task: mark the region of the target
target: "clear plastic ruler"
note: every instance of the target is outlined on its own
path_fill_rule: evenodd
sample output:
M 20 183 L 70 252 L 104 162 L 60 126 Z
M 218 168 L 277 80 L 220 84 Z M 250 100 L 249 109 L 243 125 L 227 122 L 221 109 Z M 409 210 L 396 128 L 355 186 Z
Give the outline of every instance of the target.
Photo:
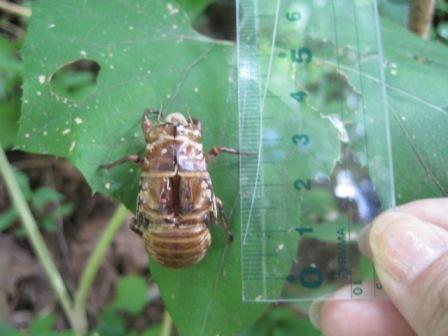
M 378 17 L 376 1 L 367 0 L 238 0 L 238 95 L 240 122 L 240 151 L 251 153 L 240 158 L 241 233 L 243 292 L 243 300 L 263 302 L 309 300 L 328 295 L 343 286 L 350 286 L 346 298 L 367 298 L 384 295 L 372 264 L 360 253 L 357 242 L 361 230 L 382 211 L 394 206 L 394 191 L 390 141 Z

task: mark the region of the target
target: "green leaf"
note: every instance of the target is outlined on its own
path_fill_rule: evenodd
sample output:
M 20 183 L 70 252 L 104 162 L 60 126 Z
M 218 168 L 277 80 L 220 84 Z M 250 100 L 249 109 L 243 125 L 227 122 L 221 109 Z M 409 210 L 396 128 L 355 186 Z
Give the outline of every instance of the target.
M 55 320 L 54 314 L 48 313 L 47 314 L 43 314 L 39 315 L 35 318 L 33 320 L 31 324 L 30 331 L 32 336 L 38 336 L 43 335 L 50 331 L 54 324 Z
M 13 168 L 13 172 L 21 191 L 26 200 L 28 200 L 32 197 L 32 193 L 28 176 L 17 169 Z M 0 216 L 0 231 L 5 230 L 17 219 L 17 213 L 13 204 L 12 207 Z M 25 233 L 22 226 L 15 231 L 16 236 L 20 236 L 21 232 Z
M 402 203 L 421 198 L 438 197 L 448 195 L 448 157 L 446 153 L 448 142 L 446 137 L 448 121 L 448 61 L 448 48 L 440 43 L 422 40 L 395 24 L 387 20 L 382 20 L 383 41 L 385 50 L 387 86 L 389 101 L 397 201 Z
M 12 90 L 16 89 L 20 82 L 21 78 L 23 74 L 23 65 L 18 58 L 17 46 L 12 42 L 0 36 L 0 100 L 2 101 L 12 97 L 19 98 L 19 96 Z
M 448 41 L 448 22 L 442 22 L 444 23 L 440 23 L 437 27 L 437 31 L 438 35 L 446 41 Z
M 437 0 L 436 3 L 436 9 L 445 13 L 448 13 L 448 2 L 447 4 L 446 0 Z
M 63 199 L 63 195 L 56 190 L 51 188 L 46 187 L 43 187 L 36 189 L 33 193 L 31 200 L 32 205 L 34 209 L 41 211 L 44 207 L 46 204 L 54 202 L 59 202 Z
M 25 199 L 28 201 L 30 200 L 33 194 L 31 190 L 31 189 L 28 176 L 24 173 L 19 170 L 14 168 L 13 171 L 16 179 Z
M 260 318 L 256 323 L 239 336 L 249 336 L 253 335 L 262 336 L 269 336 L 273 335 L 278 336 L 294 336 L 298 335 L 315 336 L 322 335 L 319 331 L 314 328 L 307 318 L 301 316 L 297 316 L 292 309 L 289 309 L 285 307 L 277 307 L 279 308 L 274 308 Z
M 14 144 L 18 128 L 18 122 L 20 114 L 20 101 L 17 96 L 17 99 L 0 100 L 0 117 L 1 121 L 0 126 L 0 144 L 3 148 L 7 148 Z
M 5 230 L 10 227 L 13 222 L 18 218 L 17 212 L 16 212 L 15 208 L 10 208 L 0 215 L 0 232 Z
M 119 280 L 116 291 L 116 296 L 112 305 L 113 308 L 123 310 L 128 312 L 132 314 L 138 314 L 144 309 L 145 305 L 149 303 L 147 291 L 148 286 L 146 282 L 142 277 L 135 275 L 127 275 Z
M 162 329 L 160 324 L 158 324 L 153 326 L 152 326 L 144 331 L 141 335 L 142 336 L 160 336 L 161 332 Z
M 100 321 L 92 334 L 93 335 L 97 334 L 103 336 L 121 336 L 125 335 L 126 326 L 123 317 L 121 317 L 113 307 L 109 306 L 101 313 Z
M 57 228 L 58 227 L 57 223 L 54 219 L 50 217 L 46 217 L 39 223 L 41 227 L 45 230 L 49 232 L 54 232 Z
M 237 148 L 236 78 L 234 72 L 234 45 L 211 41 L 193 30 L 189 20 L 175 2 L 133 0 L 132 5 L 119 1 L 85 1 L 82 6 L 69 0 L 55 2 L 46 0 L 33 3 L 33 14 L 23 51 L 25 62 L 24 102 L 18 138 L 20 147 L 28 151 L 51 154 L 67 158 L 80 170 L 94 191 L 107 193 L 121 200 L 131 209 L 135 208 L 139 169 L 129 163 L 107 171 L 98 169 L 99 164 L 110 162 L 129 154 L 141 152 L 144 148 L 140 127 L 141 115 L 146 108 L 162 109 L 165 114 L 177 111 L 199 118 L 204 126 L 204 148 L 222 145 Z M 205 261 L 185 271 L 170 271 L 152 264 L 151 273 L 159 285 L 164 300 L 181 334 L 186 335 L 233 334 L 249 325 L 265 309 L 266 305 L 246 305 L 241 302 L 240 243 L 227 244 L 224 229 L 213 228 L 213 245 Z M 66 64 L 86 58 L 98 63 L 100 67 L 95 92 L 82 100 L 73 101 L 67 97 L 55 95 L 48 79 Z M 238 200 L 238 158 L 223 155 L 210 168 L 216 193 L 223 199 L 229 214 Z M 231 217 L 235 235 L 240 233 L 237 213 Z
M 31 334 L 31 336 L 76 336 L 74 332 L 72 331 L 60 331 L 48 330 L 46 331 L 41 331 L 35 334 Z M 22 333 L 21 335 L 23 335 Z
M 0 335 L 5 336 L 21 336 L 22 334 L 16 329 L 9 324 L 5 322 L 0 322 Z
M 0 37 L 0 121 L 0 144 L 4 147 L 9 147 L 14 143 L 18 127 L 17 121 L 18 122 L 20 111 L 20 99 L 18 87 L 20 83 L 23 70 L 23 66 L 17 57 L 17 47 L 10 41 Z
M 70 216 L 73 212 L 75 208 L 74 204 L 72 203 L 63 203 L 65 204 L 61 204 L 57 209 L 56 207 L 54 214 L 53 212 L 53 217 L 57 218 L 61 217 L 65 217 Z
M 388 18 L 398 23 L 402 26 L 406 27 L 409 13 L 409 0 L 379 0 L 378 2 L 380 15 L 385 18 Z
M 24 228 L 25 227 L 20 227 L 16 229 L 14 233 L 17 238 L 26 238 L 27 234 L 27 233 Z

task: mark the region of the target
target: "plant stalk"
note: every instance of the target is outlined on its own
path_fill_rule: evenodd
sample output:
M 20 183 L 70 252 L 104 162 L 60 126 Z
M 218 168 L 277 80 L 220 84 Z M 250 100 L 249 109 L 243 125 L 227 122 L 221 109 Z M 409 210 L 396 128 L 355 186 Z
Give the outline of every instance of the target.
M 51 285 L 62 307 L 64 312 L 70 323 L 73 329 L 76 329 L 76 322 L 73 318 L 71 300 L 62 278 L 55 265 L 52 257 L 33 217 L 26 201 L 24 198 L 11 167 L 1 146 L 0 147 L 0 170 L 14 205 L 20 217 L 30 242 L 49 279 Z
M 172 319 L 170 315 L 166 309 L 165 310 L 163 315 L 161 331 L 160 336 L 169 336 L 171 335 L 172 327 Z
M 436 1 L 434 0 L 411 0 L 410 5 L 410 9 L 408 21 L 408 26 L 409 30 L 420 36 L 421 38 L 426 39 L 429 37 Z
M 86 321 L 86 304 L 91 288 L 93 282 L 108 249 L 122 225 L 122 224 L 129 214 L 128 210 L 122 205 L 120 205 L 113 215 L 90 256 L 85 266 L 75 295 L 74 308 L 74 319 Z M 84 332 L 88 329 L 86 324 L 83 329 Z
M 8 1 L 0 0 L 0 9 L 8 13 L 20 16 L 27 17 L 27 18 L 31 17 L 32 12 L 30 8 L 13 3 Z

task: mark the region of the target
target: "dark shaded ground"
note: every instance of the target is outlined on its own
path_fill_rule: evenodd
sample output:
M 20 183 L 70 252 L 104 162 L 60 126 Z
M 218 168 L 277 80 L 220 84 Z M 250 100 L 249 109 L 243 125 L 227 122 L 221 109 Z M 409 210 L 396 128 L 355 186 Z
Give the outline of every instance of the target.
M 63 202 L 72 202 L 75 206 L 75 211 L 67 218 L 58 220 L 58 226 L 55 232 L 41 230 L 59 269 L 71 293 L 76 289 L 77 282 L 86 261 L 102 231 L 113 213 L 116 204 L 101 195 L 91 195 L 91 191 L 79 172 L 64 160 L 18 152 L 8 152 L 8 158 L 13 165 L 28 175 L 32 190 L 44 186 L 56 189 L 65 196 Z M 0 320 L 5 320 L 20 328 L 27 328 L 35 315 L 46 310 L 54 310 L 58 312 L 57 326 L 60 328 L 67 327 L 47 279 L 30 246 L 26 239 L 17 237 L 16 229 L 21 225 L 17 222 L 5 232 L 0 234 Z M 103 263 L 92 288 L 88 308 L 89 316 L 93 325 L 98 314 L 113 298 L 115 284 L 119 276 L 135 272 L 148 278 L 147 255 L 139 238 L 125 224 L 116 238 Z M 163 308 L 160 298 L 156 298 L 139 319 L 131 321 L 136 328 L 143 327 L 152 321 L 160 320 Z M 0 181 L 0 214 L 11 206 L 3 181 Z M 158 290 L 149 288 L 153 293 Z M 51 206 L 57 207 L 58 203 Z

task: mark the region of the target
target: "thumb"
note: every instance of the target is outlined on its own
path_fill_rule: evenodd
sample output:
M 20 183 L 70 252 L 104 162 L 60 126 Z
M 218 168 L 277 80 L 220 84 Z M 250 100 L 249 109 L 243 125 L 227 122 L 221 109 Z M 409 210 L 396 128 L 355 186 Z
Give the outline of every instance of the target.
M 408 214 L 397 212 L 387 212 L 379 217 L 373 224 L 369 234 L 370 250 L 379 277 L 384 288 L 397 308 L 419 336 L 429 336 L 448 335 L 448 231 L 441 227 Z

